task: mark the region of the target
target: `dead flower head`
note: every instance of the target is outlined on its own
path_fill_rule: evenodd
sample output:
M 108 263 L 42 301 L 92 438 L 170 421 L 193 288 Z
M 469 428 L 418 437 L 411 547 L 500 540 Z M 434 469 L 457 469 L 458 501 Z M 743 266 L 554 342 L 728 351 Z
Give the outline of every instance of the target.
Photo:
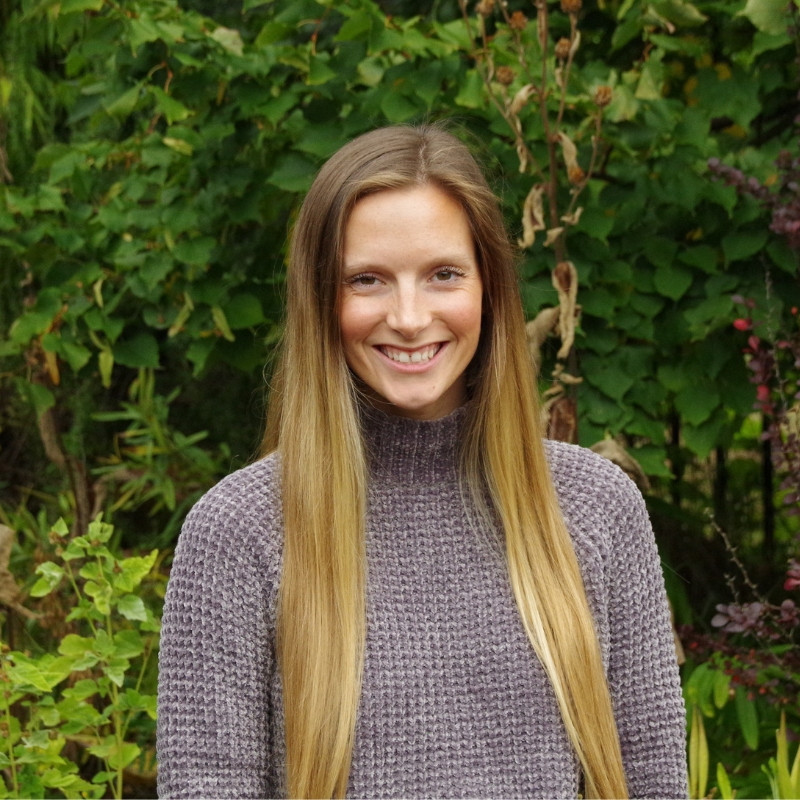
M 497 68 L 495 75 L 497 82 L 504 86 L 508 86 L 515 80 L 515 73 L 513 69 L 507 66 L 501 66 Z
M 526 28 L 528 21 L 527 16 L 521 11 L 515 11 L 511 16 L 509 23 L 510 27 L 514 30 L 521 31 Z
M 610 104 L 612 97 L 612 88 L 606 85 L 601 85 L 595 90 L 593 99 L 595 105 L 599 108 L 604 108 Z
M 585 173 L 583 169 L 578 165 L 574 165 L 568 169 L 568 176 L 569 182 L 573 185 L 578 185 L 584 181 L 585 177 Z
M 581 10 L 582 6 L 582 0 L 561 0 L 561 8 L 563 12 L 572 15 L 577 14 Z
M 475 9 L 477 13 L 481 16 L 485 18 L 490 16 L 493 12 L 495 4 L 495 0 L 480 0 L 477 4 Z
M 555 56 L 561 61 L 568 59 L 571 44 L 569 38 L 563 37 L 558 40 L 555 46 Z

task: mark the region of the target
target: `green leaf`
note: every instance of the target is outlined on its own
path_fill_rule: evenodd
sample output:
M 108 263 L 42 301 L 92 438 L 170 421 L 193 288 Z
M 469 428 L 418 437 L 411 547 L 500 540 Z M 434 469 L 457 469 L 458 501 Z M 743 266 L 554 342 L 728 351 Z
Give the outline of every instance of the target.
M 140 597 L 132 594 L 128 594 L 120 598 L 117 604 L 117 608 L 120 614 L 127 619 L 132 620 L 144 621 L 148 618 L 143 601 Z
M 761 251 L 766 244 L 769 235 L 767 231 L 735 231 L 722 238 L 722 246 L 725 257 L 728 262 L 748 259 Z
M 214 305 L 211 310 L 212 312 L 212 317 L 216 326 L 226 340 L 234 342 L 235 338 L 228 323 L 225 313 L 220 306 Z
M 147 557 L 130 557 L 119 562 L 119 566 L 120 572 L 113 577 L 114 587 L 121 591 L 128 592 L 134 591 L 141 581 L 151 570 L 158 556 L 158 550 L 154 549 Z
M 159 351 L 157 342 L 154 336 L 148 333 L 141 333 L 128 340 L 118 342 L 114 345 L 113 354 L 115 362 L 132 368 L 159 368 Z
M 759 727 L 757 711 L 754 701 L 747 699 L 746 690 L 740 686 L 735 690 L 735 706 L 740 726 L 745 742 L 750 749 L 754 751 L 758 750 L 759 738 Z
M 81 368 L 87 364 L 91 357 L 91 353 L 88 349 L 81 345 L 73 342 L 62 341 L 61 348 L 62 354 L 66 359 L 73 371 L 77 373 Z
M 38 383 L 31 382 L 26 385 L 29 396 L 39 419 L 46 411 L 55 406 L 55 398 L 52 392 L 46 387 Z
M 210 261 L 216 242 L 214 238 L 206 236 L 203 236 L 190 239 L 183 239 L 176 244 L 172 252 L 174 257 L 180 261 L 191 265 L 205 267 Z
M 182 120 L 193 114 L 194 112 L 159 88 L 155 86 L 150 86 L 149 90 L 155 99 L 157 110 L 164 115 L 170 125 Z
M 102 614 L 106 615 L 110 613 L 110 602 L 112 595 L 112 586 L 105 581 L 101 582 L 89 581 L 84 586 L 84 591 L 87 596 L 91 597 L 97 610 Z
M 717 270 L 718 258 L 718 249 L 705 245 L 699 245 L 685 250 L 679 254 L 678 259 L 685 264 L 696 267 L 710 274 L 714 274 Z
M 731 680 L 729 675 L 721 671 L 717 671 L 715 675 L 714 692 L 714 703 L 718 709 L 722 709 L 728 702 L 730 695 L 730 684 Z
M 265 321 L 261 303 L 258 298 L 251 294 L 242 293 L 233 296 L 229 302 L 222 307 L 230 328 L 234 330 L 253 327 Z
M 35 597 L 44 597 L 58 587 L 64 575 L 64 569 L 52 562 L 46 562 L 37 566 L 36 574 L 43 576 L 34 584 L 29 593 Z
M 136 657 L 144 651 L 144 642 L 140 634 L 134 630 L 123 630 L 115 634 L 113 638 L 115 646 L 114 655 L 121 658 L 131 659 Z
M 455 99 L 455 103 L 460 106 L 475 109 L 482 107 L 484 103 L 484 88 L 483 81 L 477 70 L 469 70 L 461 85 L 460 89 Z
M 104 103 L 104 107 L 107 113 L 120 119 L 125 119 L 133 112 L 139 99 L 141 92 L 142 84 L 138 84 L 124 92 L 109 103 Z
M 105 388 L 110 388 L 114 362 L 114 357 L 113 352 L 109 349 L 103 349 L 98 355 L 98 366 L 100 373 L 102 386 Z
M 418 114 L 420 110 L 406 97 L 394 91 L 390 91 L 385 94 L 381 103 L 381 109 L 386 117 L 391 123 L 395 124 L 404 122 Z
M 277 166 L 267 180 L 271 184 L 287 192 L 304 192 L 309 188 L 317 170 L 316 165 L 298 153 L 290 152 L 280 159 Z
M 324 59 L 318 55 L 312 55 L 310 59 L 307 80 L 308 85 L 315 86 L 324 84 L 337 77 L 337 72 L 330 68 Z
M 94 638 L 82 637 L 75 634 L 67 634 L 61 641 L 59 645 L 58 652 L 67 657 L 72 658 L 76 658 L 84 656 L 88 652 L 92 652 L 95 644 Z
M 720 397 L 712 385 L 696 382 L 692 382 L 686 386 L 676 395 L 675 402 L 676 409 L 680 412 L 684 420 L 692 425 L 697 426 L 706 421 L 720 404 Z
M 219 26 L 210 34 L 210 38 L 217 42 L 227 51 L 237 56 L 242 56 L 243 52 L 243 42 L 240 34 L 238 30 L 225 27 Z
M 88 10 L 95 11 L 100 11 L 104 4 L 105 0 L 61 0 L 59 7 L 59 13 L 63 15 L 73 13 L 83 12 Z
M 132 743 L 124 743 L 120 746 L 114 744 L 109 750 L 107 758 L 108 765 L 115 770 L 123 769 L 129 765 L 140 755 L 141 751 L 140 747 L 136 744 Z
M 719 444 L 727 422 L 725 415 L 719 411 L 711 416 L 708 420 L 696 427 L 692 425 L 683 426 L 682 433 L 685 445 L 701 459 L 706 459 L 714 448 Z
M 692 283 L 692 274 L 690 271 L 673 264 L 658 266 L 653 277 L 655 287 L 659 293 L 674 300 L 680 299 L 690 287 Z
M 104 674 L 117 686 L 121 688 L 124 682 L 125 673 L 130 668 L 130 663 L 128 659 L 114 656 L 107 663 L 103 668 Z
M 789 20 L 787 12 L 788 4 L 785 0 L 747 0 L 745 7 L 736 14 L 747 17 L 755 27 L 764 32 L 773 35 L 785 33 Z

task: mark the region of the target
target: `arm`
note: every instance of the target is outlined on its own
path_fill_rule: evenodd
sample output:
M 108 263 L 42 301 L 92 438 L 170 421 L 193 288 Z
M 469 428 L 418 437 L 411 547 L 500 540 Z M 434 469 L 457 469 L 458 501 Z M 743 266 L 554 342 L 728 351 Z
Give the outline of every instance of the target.
M 196 505 L 185 522 L 176 550 L 165 602 L 159 662 L 158 729 L 159 797 L 274 797 L 275 787 L 271 786 L 269 762 L 274 750 L 270 737 L 269 688 L 274 669 L 271 604 L 275 604 L 271 565 L 257 532 L 265 526 L 252 496 L 245 496 L 230 479 L 217 486 Z
M 620 738 L 630 797 L 688 797 L 685 745 L 685 714 L 671 625 L 660 562 L 643 498 L 632 482 L 620 476 L 613 505 L 616 510 L 607 573 L 608 610 L 610 625 L 610 644 L 608 676 Z

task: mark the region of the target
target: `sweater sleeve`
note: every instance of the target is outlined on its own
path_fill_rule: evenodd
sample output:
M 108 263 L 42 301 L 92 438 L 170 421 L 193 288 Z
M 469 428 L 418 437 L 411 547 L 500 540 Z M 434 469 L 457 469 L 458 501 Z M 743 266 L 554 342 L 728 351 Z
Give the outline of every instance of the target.
M 270 764 L 274 757 L 268 688 L 274 668 L 273 622 L 275 558 L 269 554 L 277 550 L 263 535 L 269 530 L 263 506 L 264 489 L 254 468 L 248 468 L 217 485 L 192 509 L 184 524 L 175 553 L 165 601 L 159 663 L 158 726 L 158 797 L 186 798 L 271 797 L 278 792 L 272 784 Z
M 616 516 L 607 572 L 607 591 L 610 632 L 608 677 L 620 739 L 630 798 L 688 797 L 685 745 L 685 715 L 672 630 L 662 572 L 651 525 L 642 496 L 631 480 L 619 473 L 614 488 L 613 506 Z

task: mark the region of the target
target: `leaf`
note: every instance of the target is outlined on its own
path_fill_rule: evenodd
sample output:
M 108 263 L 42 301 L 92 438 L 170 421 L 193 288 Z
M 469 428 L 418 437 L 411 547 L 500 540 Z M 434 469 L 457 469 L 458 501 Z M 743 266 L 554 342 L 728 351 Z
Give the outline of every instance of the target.
M 401 94 L 395 91 L 390 91 L 385 94 L 381 103 L 381 110 L 389 121 L 394 124 L 404 122 L 419 113 L 419 109 L 407 98 Z
M 315 86 L 324 84 L 337 77 L 339 74 L 329 67 L 325 60 L 320 56 L 312 55 L 309 64 L 309 70 L 306 81 L 308 85 Z
M 718 709 L 722 709 L 728 702 L 730 695 L 730 684 L 731 680 L 729 675 L 721 671 L 716 671 L 715 675 L 714 692 L 714 703 Z
M 104 107 L 107 113 L 120 119 L 125 119 L 133 112 L 139 99 L 141 92 L 142 84 L 138 84 L 127 90 L 109 103 L 104 103 Z
M 104 4 L 105 0 L 61 0 L 59 7 L 59 13 L 63 15 L 66 14 L 83 12 L 88 10 L 95 11 L 100 11 Z
M 729 778 L 722 762 L 718 762 L 716 775 L 717 777 L 717 786 L 721 800 L 732 800 L 733 794 Z
M 52 562 L 46 562 L 37 566 L 36 574 L 43 576 L 34 584 L 29 593 L 35 597 L 42 597 L 51 593 L 60 583 L 64 575 L 64 569 Z
M 746 743 L 749 748 L 754 751 L 758 750 L 759 736 L 759 726 L 757 712 L 755 703 L 747 698 L 746 690 L 740 686 L 736 688 L 735 697 L 735 704 L 737 715 L 742 733 Z
M 225 339 L 229 341 L 234 341 L 235 337 L 231 330 L 224 312 L 221 307 L 216 305 L 211 308 L 212 313 L 212 317 L 217 328 L 222 334 Z
M 195 113 L 158 87 L 150 85 L 149 90 L 155 99 L 157 110 L 163 114 L 170 125 L 185 119 Z
M 673 264 L 658 266 L 653 277 L 655 287 L 659 293 L 674 300 L 680 299 L 686 292 L 692 284 L 692 274 L 690 271 Z
M 154 549 L 147 557 L 130 557 L 119 562 L 119 566 L 120 572 L 115 575 L 113 579 L 114 586 L 121 591 L 130 592 L 134 591 L 141 581 L 151 570 L 158 556 L 158 550 Z
M 211 259 L 213 250 L 216 245 L 216 239 L 206 236 L 202 236 L 190 239 L 183 239 L 176 244 L 172 251 L 175 258 L 184 263 L 196 266 L 205 267 Z
M 120 341 L 114 345 L 113 356 L 115 362 L 132 368 L 159 368 L 159 349 L 155 337 L 148 333 L 141 333 L 128 340 Z
M 123 630 L 114 635 L 113 639 L 115 645 L 114 656 L 128 659 L 134 658 L 141 654 L 144 650 L 144 642 L 140 634 L 134 630 Z
M 228 303 L 223 306 L 223 310 L 229 325 L 232 330 L 252 327 L 260 324 L 265 321 L 261 303 L 258 298 L 251 294 L 242 293 L 233 296 Z
M 708 779 L 709 757 L 707 740 L 701 713 L 695 705 L 692 710 L 691 727 L 689 741 L 689 758 L 690 796 L 694 798 L 704 798 L 706 794 L 706 788 Z
M 484 103 L 483 94 L 484 90 L 483 81 L 477 70 L 470 70 L 461 84 L 459 91 L 454 101 L 459 106 L 475 109 L 480 108 Z
M 722 240 L 722 247 L 726 260 L 729 262 L 748 259 L 761 251 L 766 244 L 769 234 L 765 231 L 735 231 L 725 236 Z
M 39 419 L 46 411 L 55 406 L 55 398 L 52 392 L 46 387 L 38 383 L 31 382 L 26 385 L 31 402 Z
M 298 153 L 290 152 L 280 159 L 277 166 L 267 180 L 272 185 L 289 192 L 304 192 L 309 188 L 317 170 L 316 165 Z
M 127 619 L 132 620 L 144 621 L 148 618 L 143 601 L 140 597 L 132 594 L 128 594 L 119 599 L 117 606 L 119 613 Z
M 675 407 L 680 413 L 684 420 L 691 425 L 700 425 L 707 420 L 719 405 L 720 399 L 719 395 L 710 384 L 692 382 L 681 390 L 675 397 Z
M 764 32 L 773 35 L 778 35 L 786 32 L 789 19 L 787 12 L 788 4 L 785 0 L 747 0 L 746 6 L 736 15 L 747 17 L 755 27 Z
M 240 34 L 238 30 L 225 27 L 219 26 L 210 34 L 210 38 L 217 42 L 227 51 L 237 56 L 243 56 L 243 42 Z
M 100 373 L 102 386 L 105 388 L 110 388 L 114 362 L 114 355 L 111 349 L 103 349 L 98 355 L 98 366 Z
M 177 152 L 190 157 L 193 154 L 194 150 L 193 146 L 188 142 L 183 139 L 165 136 L 162 140 L 164 144 Z

